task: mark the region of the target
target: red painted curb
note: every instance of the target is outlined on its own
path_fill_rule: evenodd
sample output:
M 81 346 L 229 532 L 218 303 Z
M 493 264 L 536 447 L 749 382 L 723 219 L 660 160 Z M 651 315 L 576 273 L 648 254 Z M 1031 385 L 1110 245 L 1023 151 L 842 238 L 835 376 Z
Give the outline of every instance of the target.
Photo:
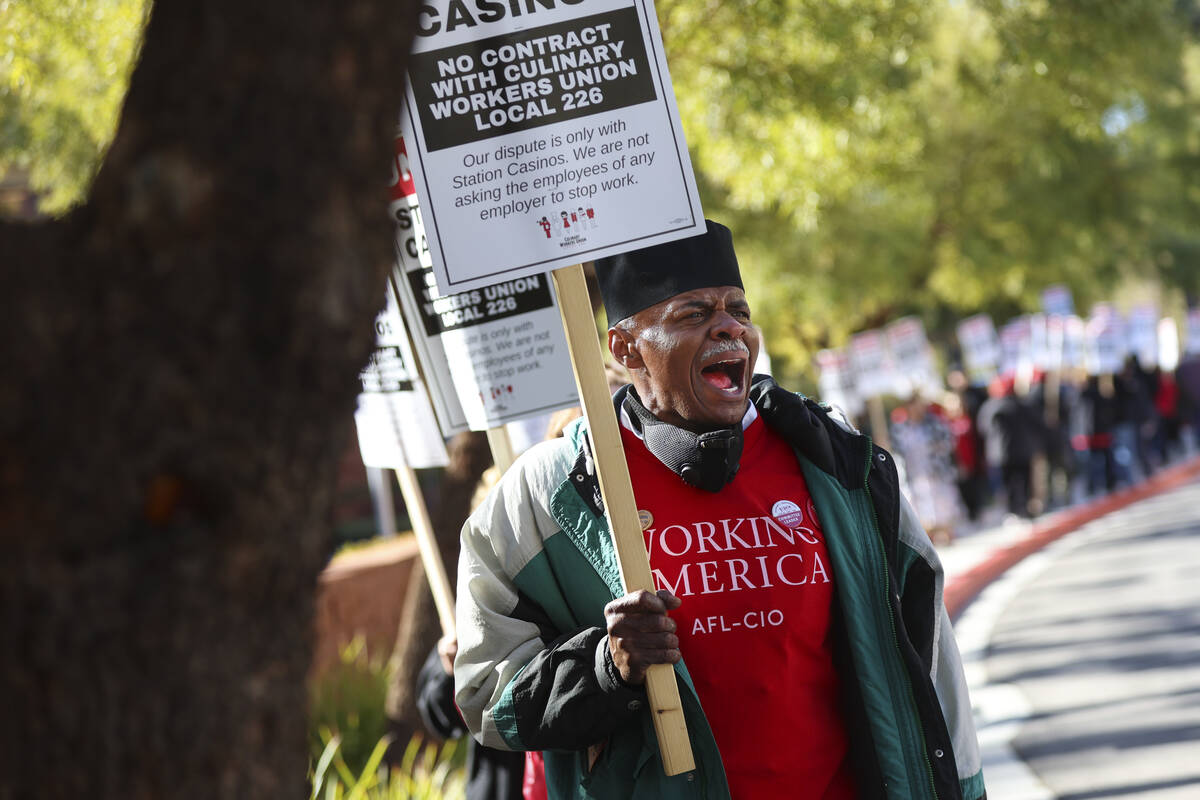
M 1087 523 L 1141 500 L 1181 486 L 1200 474 L 1200 456 L 1189 461 L 1161 470 L 1139 484 L 1121 490 L 1066 512 L 1052 520 L 1034 525 L 1024 540 L 992 552 L 982 562 L 947 582 L 944 593 L 944 603 L 952 620 L 956 618 L 984 588 L 1026 557 L 1040 550 L 1052 542 Z

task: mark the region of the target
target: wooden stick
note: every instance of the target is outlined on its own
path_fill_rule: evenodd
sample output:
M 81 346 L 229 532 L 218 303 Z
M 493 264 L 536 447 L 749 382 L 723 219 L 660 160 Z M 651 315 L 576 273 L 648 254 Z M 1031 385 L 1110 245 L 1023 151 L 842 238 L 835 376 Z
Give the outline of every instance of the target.
M 443 633 L 448 636 L 456 634 L 454 597 L 434 534 L 428 511 L 413 469 L 406 465 L 395 470 L 402 494 L 417 540 L 423 565 L 435 602 Z
M 514 452 L 510 436 L 506 427 L 502 424 L 497 427 L 487 429 L 486 433 L 493 458 L 494 465 L 501 474 L 507 471 L 515 460 L 516 456 Z
M 887 418 L 883 403 L 882 396 L 874 395 L 867 399 L 867 404 L 871 426 L 871 437 L 877 445 L 885 449 L 891 449 Z
M 600 486 L 613 535 L 620 570 L 626 591 L 655 590 L 630 478 L 607 380 L 582 266 L 577 264 L 552 271 L 582 407 L 585 414 Z M 650 668 L 645 678 L 665 774 L 670 776 L 693 770 L 695 765 L 675 675 L 671 665 L 660 664 Z

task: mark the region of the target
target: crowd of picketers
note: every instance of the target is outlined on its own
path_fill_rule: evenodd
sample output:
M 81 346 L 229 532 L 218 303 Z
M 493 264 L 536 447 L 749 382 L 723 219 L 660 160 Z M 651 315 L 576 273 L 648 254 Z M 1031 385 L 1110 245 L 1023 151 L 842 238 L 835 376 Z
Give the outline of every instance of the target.
M 935 543 L 948 543 L 959 530 L 995 516 L 1030 519 L 1046 511 L 1070 505 L 1139 482 L 1167 464 L 1196 451 L 1200 436 L 1200 354 L 1185 358 L 1175 369 L 1143 368 L 1132 355 L 1117 374 L 1090 375 L 1082 370 L 1044 373 L 1032 370 L 995 377 L 987 386 L 972 385 L 960 370 L 947 375 L 948 391 L 936 398 L 917 394 L 892 411 L 887 438 L 902 467 L 910 501 Z

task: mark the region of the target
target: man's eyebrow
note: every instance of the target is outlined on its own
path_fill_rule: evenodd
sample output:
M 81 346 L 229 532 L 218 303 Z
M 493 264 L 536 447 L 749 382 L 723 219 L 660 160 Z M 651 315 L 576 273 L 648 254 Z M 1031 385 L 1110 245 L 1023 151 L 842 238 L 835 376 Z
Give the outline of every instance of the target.
M 714 306 L 713 302 L 696 299 L 681 301 L 673 303 L 669 306 L 669 312 L 675 312 L 692 309 L 709 310 Z

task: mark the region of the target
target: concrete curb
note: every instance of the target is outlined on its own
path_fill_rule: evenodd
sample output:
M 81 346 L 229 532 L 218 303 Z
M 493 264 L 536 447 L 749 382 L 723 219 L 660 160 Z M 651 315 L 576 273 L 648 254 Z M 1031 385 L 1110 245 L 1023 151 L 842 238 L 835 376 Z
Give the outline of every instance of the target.
M 1140 483 L 1064 512 L 1045 522 L 1034 524 L 1025 538 L 1016 543 L 993 551 L 979 563 L 947 582 L 944 594 L 944 602 L 951 619 L 955 620 L 983 589 L 1016 564 L 1056 540 L 1087 523 L 1134 503 L 1181 486 L 1200 475 L 1200 456 L 1161 470 Z

